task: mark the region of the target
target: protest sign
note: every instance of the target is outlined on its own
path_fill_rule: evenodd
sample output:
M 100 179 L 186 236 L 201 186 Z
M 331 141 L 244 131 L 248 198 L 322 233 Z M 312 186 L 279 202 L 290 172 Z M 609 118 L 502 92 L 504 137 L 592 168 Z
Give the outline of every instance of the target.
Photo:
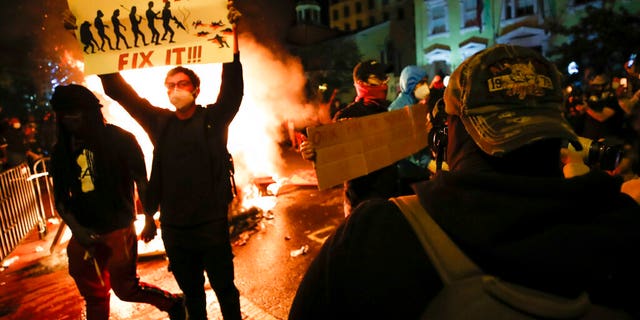
M 358 118 L 354 118 L 325 125 L 307 128 L 308 140 L 313 143 L 315 147 L 316 157 L 314 165 L 318 182 L 318 188 L 322 190 L 382 168 L 419 151 L 427 146 L 426 105 L 416 105 L 401 109 Z
M 227 0 L 190 0 L 158 1 L 138 0 L 102 1 L 68 0 L 69 7 L 76 20 L 76 36 L 83 50 L 86 75 L 110 73 L 120 71 L 170 65 L 201 64 L 207 63 L 228 62 L 233 60 L 233 29 L 227 18 Z

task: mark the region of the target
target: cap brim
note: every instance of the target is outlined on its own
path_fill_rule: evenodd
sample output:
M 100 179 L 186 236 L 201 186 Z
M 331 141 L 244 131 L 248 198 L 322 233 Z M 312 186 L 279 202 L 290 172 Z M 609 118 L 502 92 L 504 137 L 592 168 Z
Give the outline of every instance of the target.
M 479 147 L 487 154 L 499 156 L 536 141 L 551 138 L 565 139 L 573 145 L 576 150 L 583 150 L 578 137 L 557 108 L 520 108 L 518 109 L 509 109 L 501 112 L 497 111 L 489 113 L 469 115 L 461 118 L 467 131 Z

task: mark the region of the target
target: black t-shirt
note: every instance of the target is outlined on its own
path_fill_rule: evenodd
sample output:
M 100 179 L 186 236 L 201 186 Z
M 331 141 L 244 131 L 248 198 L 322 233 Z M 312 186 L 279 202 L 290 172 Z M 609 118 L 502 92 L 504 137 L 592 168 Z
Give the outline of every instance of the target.
M 58 148 L 52 158 L 52 172 L 56 197 L 68 198 L 56 200 L 65 202 L 68 209 L 75 217 L 82 226 L 89 228 L 100 234 L 106 233 L 129 226 L 135 218 L 135 208 L 133 198 L 135 176 L 146 176 L 146 169 L 142 152 L 135 138 L 131 133 L 112 125 L 107 125 L 102 134 L 102 140 L 99 146 L 81 146 L 67 158 L 61 155 Z M 62 167 L 68 165 L 69 171 Z M 65 159 L 69 159 L 69 163 L 64 163 Z

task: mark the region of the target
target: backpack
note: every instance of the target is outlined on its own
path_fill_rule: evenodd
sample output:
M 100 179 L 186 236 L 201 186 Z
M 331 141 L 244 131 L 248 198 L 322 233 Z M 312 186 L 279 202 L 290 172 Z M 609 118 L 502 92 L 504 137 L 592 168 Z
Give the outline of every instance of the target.
M 463 253 L 423 208 L 416 195 L 389 198 L 396 204 L 412 227 L 442 280 L 444 287 L 428 304 L 420 319 L 463 319 L 468 320 L 479 319 L 504 320 L 535 319 L 632 319 L 626 313 L 591 303 L 587 294 L 583 293 L 574 300 L 514 284 L 484 273 L 478 266 Z

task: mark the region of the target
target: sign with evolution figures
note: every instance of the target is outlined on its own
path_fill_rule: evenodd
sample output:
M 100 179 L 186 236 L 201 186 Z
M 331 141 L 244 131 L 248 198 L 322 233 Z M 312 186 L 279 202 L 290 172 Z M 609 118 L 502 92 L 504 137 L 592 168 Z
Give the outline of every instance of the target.
M 136 0 L 102 1 L 68 0 L 69 7 L 76 19 L 76 35 L 83 51 L 86 75 L 110 73 L 119 71 L 173 65 L 215 63 L 233 61 L 233 33 L 231 24 L 227 20 L 227 0 Z

